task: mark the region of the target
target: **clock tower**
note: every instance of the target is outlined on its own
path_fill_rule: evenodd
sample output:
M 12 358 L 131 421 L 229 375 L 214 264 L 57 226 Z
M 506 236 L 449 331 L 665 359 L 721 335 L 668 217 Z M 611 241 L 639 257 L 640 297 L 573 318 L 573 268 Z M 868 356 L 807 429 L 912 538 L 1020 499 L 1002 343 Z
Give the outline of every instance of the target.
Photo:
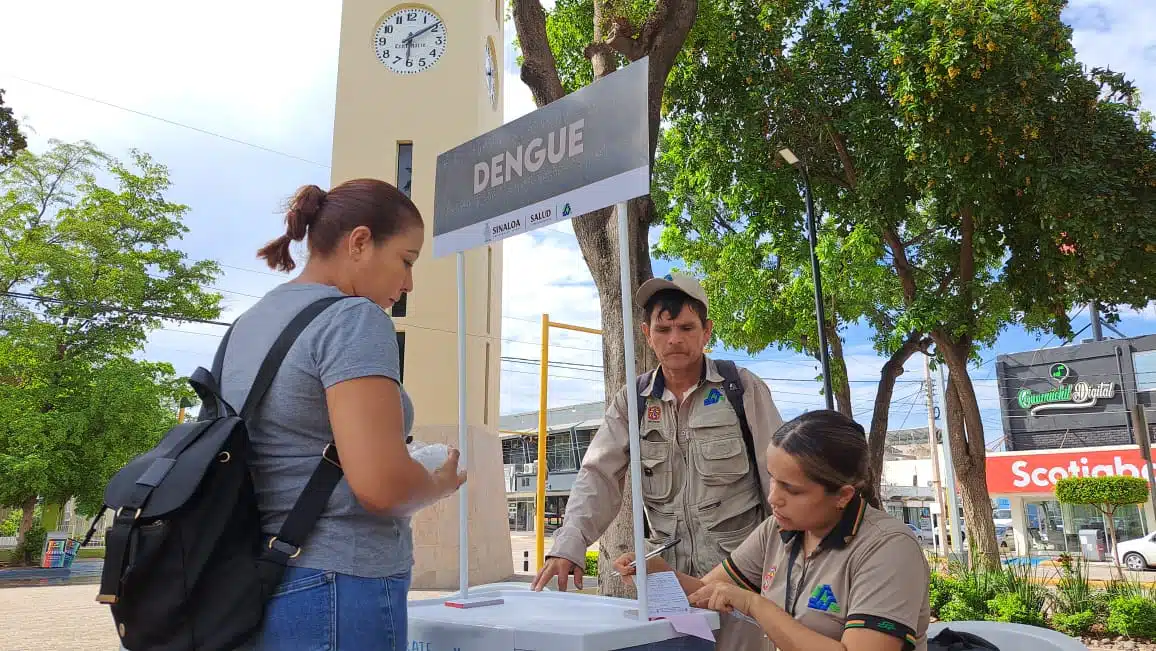
M 414 441 L 457 445 L 457 290 L 455 257 L 432 258 L 436 156 L 502 124 L 503 0 L 431 0 L 399 3 L 394 0 L 343 0 L 332 157 L 332 186 L 353 178 L 370 177 L 392 182 L 413 199 L 425 220 L 426 242 L 414 272 L 414 291 L 391 309 L 402 357 L 402 382 L 415 404 Z M 501 449 L 498 439 L 502 260 L 500 242 L 465 252 L 468 454 L 470 526 L 470 584 L 502 580 L 513 574 Z M 454 496 L 418 513 L 413 520 L 415 552 L 413 589 L 450 589 L 458 586 L 458 499 Z

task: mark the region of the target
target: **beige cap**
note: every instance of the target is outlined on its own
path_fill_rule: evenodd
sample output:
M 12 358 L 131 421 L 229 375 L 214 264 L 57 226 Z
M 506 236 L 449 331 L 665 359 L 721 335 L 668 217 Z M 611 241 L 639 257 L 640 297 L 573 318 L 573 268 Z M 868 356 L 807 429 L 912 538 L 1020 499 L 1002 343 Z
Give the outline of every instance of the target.
M 653 278 L 645 282 L 640 286 L 635 295 L 635 302 L 638 307 L 643 307 L 652 296 L 661 290 L 672 289 L 682 292 L 699 301 L 709 309 L 709 304 L 706 293 L 699 281 L 694 277 L 679 273 L 672 273 L 660 278 Z

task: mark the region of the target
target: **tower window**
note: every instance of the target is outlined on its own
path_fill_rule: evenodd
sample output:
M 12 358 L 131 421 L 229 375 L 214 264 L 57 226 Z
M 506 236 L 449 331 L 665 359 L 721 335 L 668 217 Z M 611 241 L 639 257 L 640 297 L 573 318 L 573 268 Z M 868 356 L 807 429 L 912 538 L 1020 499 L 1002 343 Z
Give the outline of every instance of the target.
M 413 147 L 412 143 L 406 142 L 399 142 L 397 149 L 397 187 L 408 197 L 412 197 L 412 165 Z
M 404 382 L 405 350 L 405 331 L 400 331 L 396 333 L 396 337 L 399 354 L 399 381 Z
M 396 186 L 408 197 L 412 197 L 412 173 L 413 145 L 409 142 L 399 142 L 397 146 L 397 173 Z M 392 306 L 390 314 L 394 317 L 405 317 L 407 312 L 407 294 L 402 294 L 400 300 Z

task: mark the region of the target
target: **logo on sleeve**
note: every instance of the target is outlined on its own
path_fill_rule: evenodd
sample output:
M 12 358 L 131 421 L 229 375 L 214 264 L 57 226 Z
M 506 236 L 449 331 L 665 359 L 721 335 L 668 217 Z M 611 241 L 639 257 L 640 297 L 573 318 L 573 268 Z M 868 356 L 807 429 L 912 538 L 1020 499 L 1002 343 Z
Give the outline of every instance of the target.
M 661 407 L 658 405 L 650 405 L 647 410 L 647 420 L 650 422 L 659 422 L 661 419 Z
M 775 576 L 777 567 L 773 566 L 768 569 L 764 575 L 761 588 L 762 593 L 765 594 L 769 592 Z
M 815 588 L 811 594 L 808 601 L 808 607 L 813 609 L 831 613 L 840 613 L 841 609 L 836 599 L 830 584 L 824 584 Z
M 716 388 L 712 388 L 708 393 L 704 401 L 704 406 L 709 406 L 718 403 L 722 398 L 722 393 Z

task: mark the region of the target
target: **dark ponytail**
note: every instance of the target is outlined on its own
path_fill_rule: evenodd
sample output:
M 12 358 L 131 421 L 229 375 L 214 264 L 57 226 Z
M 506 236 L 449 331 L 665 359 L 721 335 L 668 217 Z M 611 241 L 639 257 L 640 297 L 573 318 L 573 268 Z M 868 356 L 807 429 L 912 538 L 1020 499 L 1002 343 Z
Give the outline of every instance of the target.
M 325 191 L 315 185 L 307 185 L 300 188 L 292 199 L 285 218 L 287 226 L 285 234 L 271 241 L 258 252 L 258 257 L 265 259 L 271 269 L 283 271 L 290 271 L 297 267 L 290 254 L 290 245 L 292 241 L 300 241 L 304 239 L 311 224 L 315 222 L 327 195 Z
M 407 227 L 422 226 L 423 221 L 416 205 L 393 185 L 376 179 L 354 179 L 343 183 L 326 192 L 316 185 L 307 185 L 300 188 L 293 197 L 285 216 L 286 230 L 285 234 L 271 241 L 258 251 L 258 257 L 265 259 L 268 265 L 275 270 L 292 271 L 296 265 L 290 254 L 290 242 L 303 240 L 308 236 L 309 253 L 326 256 L 333 252 L 345 234 L 360 226 L 369 227 L 375 242 L 380 242 L 397 234 Z
M 822 410 L 808 412 L 784 424 L 772 437 L 772 445 L 790 454 L 800 465 L 807 476 L 833 493 L 848 485 L 854 487 L 868 504 L 876 508 L 882 508 L 876 486 L 876 474 L 870 464 L 866 434 L 864 428 L 854 420 L 836 411 Z

